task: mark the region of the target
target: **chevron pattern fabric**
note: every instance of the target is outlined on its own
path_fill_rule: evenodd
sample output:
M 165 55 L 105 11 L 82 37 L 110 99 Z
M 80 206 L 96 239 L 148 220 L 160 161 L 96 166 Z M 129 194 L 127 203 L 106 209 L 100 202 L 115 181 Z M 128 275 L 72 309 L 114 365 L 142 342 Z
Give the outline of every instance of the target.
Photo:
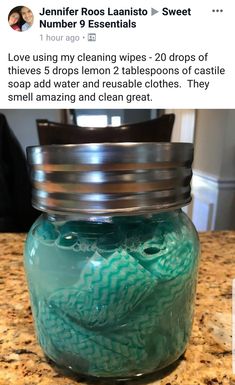
M 80 223 L 75 221 L 57 225 L 47 224 L 37 228 L 36 234 L 37 242 L 42 243 L 44 248 L 48 247 L 48 258 L 54 253 L 58 261 L 64 256 L 72 263 L 73 269 L 77 268 L 77 278 L 72 282 L 63 286 L 58 280 L 53 283 L 53 289 L 49 288 L 46 295 L 39 297 L 40 287 L 34 287 L 34 280 L 30 278 L 32 304 L 34 309 L 35 324 L 39 341 L 46 354 L 55 361 L 78 372 L 99 377 L 119 377 L 134 376 L 139 373 L 148 373 L 172 363 L 183 353 L 189 338 L 192 325 L 199 249 L 196 235 L 184 214 L 164 213 L 149 219 L 140 217 L 126 218 L 115 218 L 111 225 L 96 223 Z

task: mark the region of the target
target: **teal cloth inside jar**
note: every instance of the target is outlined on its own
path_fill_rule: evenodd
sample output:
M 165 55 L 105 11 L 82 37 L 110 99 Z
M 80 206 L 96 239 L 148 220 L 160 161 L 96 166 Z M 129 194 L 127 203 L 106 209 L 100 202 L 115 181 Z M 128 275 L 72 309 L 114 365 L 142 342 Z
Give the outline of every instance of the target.
M 165 367 L 174 361 L 184 352 L 191 331 L 199 249 L 197 236 L 192 224 L 181 210 L 151 215 L 84 219 L 69 221 L 49 220 L 43 215 L 33 226 L 27 240 L 26 249 L 26 262 L 34 317 L 39 341 L 46 354 L 54 361 L 75 371 L 101 377 L 123 377 L 146 373 Z

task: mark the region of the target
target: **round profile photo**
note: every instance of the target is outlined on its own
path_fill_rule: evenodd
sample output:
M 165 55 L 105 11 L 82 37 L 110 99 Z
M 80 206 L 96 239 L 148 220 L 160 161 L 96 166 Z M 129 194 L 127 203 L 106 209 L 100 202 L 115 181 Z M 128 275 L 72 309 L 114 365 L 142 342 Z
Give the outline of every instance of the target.
M 33 24 L 34 18 L 32 11 L 26 6 L 18 6 L 16 7 L 15 7 L 9 12 L 8 17 L 8 22 L 11 28 L 16 31 L 21 32 L 28 30 Z

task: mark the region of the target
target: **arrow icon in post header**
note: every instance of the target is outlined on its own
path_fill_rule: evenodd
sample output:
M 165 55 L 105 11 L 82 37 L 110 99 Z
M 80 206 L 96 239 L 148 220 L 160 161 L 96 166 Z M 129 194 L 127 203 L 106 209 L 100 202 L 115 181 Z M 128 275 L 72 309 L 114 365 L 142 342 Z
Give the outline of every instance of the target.
M 151 8 L 151 16 L 155 15 L 155 14 L 159 12 L 153 8 Z

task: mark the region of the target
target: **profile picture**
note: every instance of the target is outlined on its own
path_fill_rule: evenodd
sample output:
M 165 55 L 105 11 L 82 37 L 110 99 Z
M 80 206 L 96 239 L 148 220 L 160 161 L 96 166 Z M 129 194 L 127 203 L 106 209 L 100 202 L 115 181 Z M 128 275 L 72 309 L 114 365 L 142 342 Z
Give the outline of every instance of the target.
M 31 10 L 26 6 L 18 6 L 16 7 L 15 7 L 9 12 L 8 17 L 8 22 L 11 28 L 16 31 L 21 32 L 23 32 L 29 29 L 33 24 L 34 20 L 34 16 Z

